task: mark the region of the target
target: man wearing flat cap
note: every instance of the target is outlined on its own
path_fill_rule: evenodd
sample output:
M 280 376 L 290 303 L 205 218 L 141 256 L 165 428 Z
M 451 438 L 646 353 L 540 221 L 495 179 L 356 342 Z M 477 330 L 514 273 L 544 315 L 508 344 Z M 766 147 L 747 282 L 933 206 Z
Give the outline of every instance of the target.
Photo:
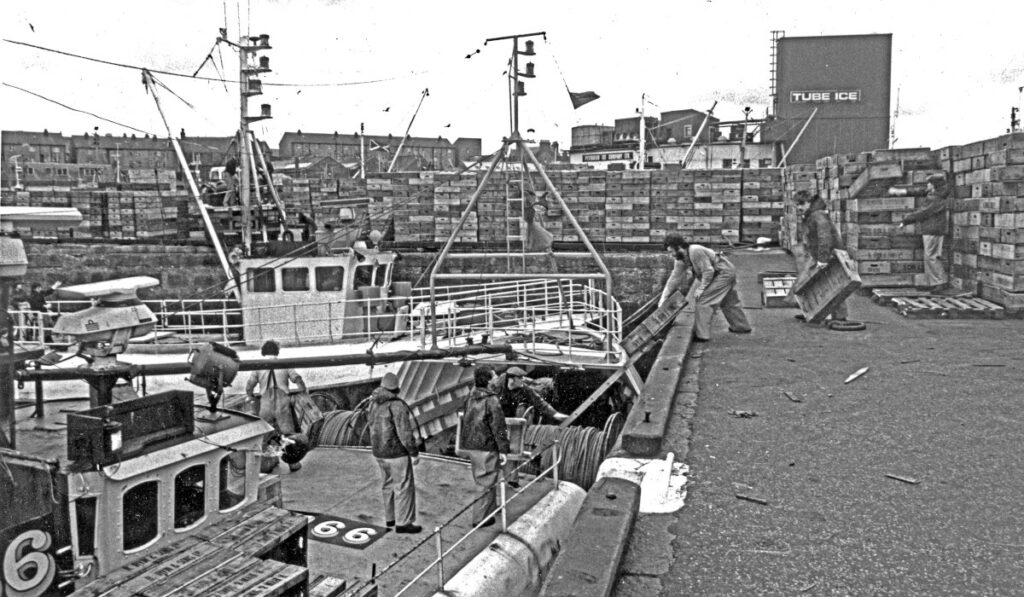
M 531 406 L 535 417 L 560 422 L 568 418 L 567 414 L 561 413 L 554 408 L 531 387 L 527 384 L 526 373 L 521 367 L 513 366 L 508 369 L 502 374 L 496 377 L 491 387 L 498 396 L 499 403 L 505 417 L 522 417 Z M 518 487 L 518 472 L 511 461 L 506 467 L 506 477 L 511 487 Z
M 927 186 L 923 191 L 910 188 L 891 188 L 889 195 L 925 195 L 925 201 L 922 207 L 904 217 L 899 225 L 900 229 L 909 224 L 917 224 L 918 230 L 922 237 L 924 252 L 924 274 L 926 287 L 932 291 L 939 291 L 946 287 L 947 283 L 946 273 L 941 261 L 944 239 L 948 229 L 948 215 L 952 206 L 952 201 L 944 172 L 940 172 L 927 177 Z
M 389 372 L 383 378 L 379 387 L 372 392 L 369 417 L 371 448 L 382 475 L 382 493 L 385 511 L 385 525 L 394 528 L 397 533 L 419 533 L 422 527 L 415 524 L 416 512 L 416 496 L 413 466 L 419 462 L 418 436 L 414 416 L 407 404 L 398 397 L 399 385 L 398 376 Z

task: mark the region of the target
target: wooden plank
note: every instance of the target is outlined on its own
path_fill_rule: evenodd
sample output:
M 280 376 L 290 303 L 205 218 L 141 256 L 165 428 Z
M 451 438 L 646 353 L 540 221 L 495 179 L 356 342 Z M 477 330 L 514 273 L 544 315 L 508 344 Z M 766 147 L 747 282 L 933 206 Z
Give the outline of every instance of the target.
M 147 597 L 166 597 L 195 582 L 232 561 L 244 557 L 239 553 L 233 551 L 218 548 L 215 553 L 188 569 L 182 571 L 139 591 L 137 595 Z
M 305 515 L 292 515 L 279 521 L 243 542 L 235 544 L 232 548 L 246 555 L 261 557 L 298 532 L 303 531 L 303 536 L 308 524 L 308 520 Z
M 208 543 L 203 543 L 181 551 L 151 567 L 128 581 L 118 586 L 111 594 L 118 595 L 132 596 L 147 587 L 165 580 L 171 576 L 188 569 L 211 556 L 221 548 Z
M 210 542 L 228 546 L 244 540 L 290 513 L 280 508 L 272 507 L 260 512 L 252 518 L 239 520 L 228 529 L 209 539 Z
M 284 565 L 259 582 L 243 592 L 237 593 L 238 597 L 275 597 L 284 593 L 294 587 L 307 582 L 308 578 L 308 570 L 303 567 L 291 565 Z
M 191 536 L 201 540 L 209 541 L 220 535 L 230 531 L 233 528 L 250 520 L 258 518 L 266 515 L 264 513 L 268 511 L 272 508 L 272 504 L 256 502 L 245 507 L 222 518 L 214 523 L 199 530 Z
M 223 565 L 216 568 L 209 573 L 197 579 L 182 589 L 174 593 L 174 597 L 196 597 L 200 596 L 207 597 L 212 594 L 214 590 L 245 570 L 253 566 L 258 566 L 263 562 L 255 558 L 243 557 L 231 559 Z
M 340 597 L 345 591 L 347 587 L 347 583 L 345 579 L 319 574 L 308 581 L 308 589 L 309 597 Z
M 202 597 L 235 597 L 269 577 L 286 565 L 272 560 L 253 559 L 251 564 L 224 582 L 218 585 Z
M 178 552 L 199 544 L 199 540 L 193 537 L 187 537 L 181 541 L 162 547 L 113 571 L 75 591 L 72 597 L 97 597 L 107 593 L 150 568 L 157 565 L 164 559 Z

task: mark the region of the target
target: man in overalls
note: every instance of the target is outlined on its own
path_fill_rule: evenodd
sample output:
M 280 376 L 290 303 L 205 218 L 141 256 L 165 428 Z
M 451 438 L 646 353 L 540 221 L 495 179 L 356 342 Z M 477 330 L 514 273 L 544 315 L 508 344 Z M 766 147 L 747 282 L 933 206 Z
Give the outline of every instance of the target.
M 680 234 L 668 234 L 665 240 L 666 251 L 677 261 L 663 291 L 659 306 L 677 289 L 687 293 L 692 283 L 688 278 L 692 275 L 697 284 L 692 297 L 695 303 L 694 341 L 705 342 L 710 339 L 711 322 L 715 309 L 720 308 L 728 323 L 730 332 L 744 334 L 752 331 L 735 288 L 736 276 L 734 265 L 720 254 L 700 245 L 687 242 Z

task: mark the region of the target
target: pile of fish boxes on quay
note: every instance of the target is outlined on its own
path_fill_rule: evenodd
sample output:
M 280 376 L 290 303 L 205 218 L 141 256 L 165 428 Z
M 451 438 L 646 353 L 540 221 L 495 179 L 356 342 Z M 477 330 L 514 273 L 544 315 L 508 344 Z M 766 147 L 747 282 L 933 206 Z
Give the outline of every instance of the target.
M 940 172 L 936 153 L 927 148 L 913 149 L 879 150 L 821 158 L 815 163 L 832 220 L 837 223 L 851 257 L 857 261 L 859 274 L 865 287 L 913 287 L 916 275 L 923 273 L 923 251 L 921 237 L 911 228 L 900 229 L 898 225 L 906 215 L 923 205 L 924 197 L 889 197 L 888 190 L 895 185 L 923 185 L 929 175 Z
M 651 243 L 651 183 L 652 171 L 629 170 L 631 171 L 609 172 L 607 176 L 604 211 L 607 234 L 605 240 L 612 243 Z
M 614 173 L 603 171 L 580 171 L 572 174 L 560 173 L 558 179 L 564 183 L 566 177 L 572 176 L 575 180 L 574 188 L 564 190 L 559 188 L 560 193 L 583 231 L 591 240 L 602 241 L 607 233 L 607 223 L 604 208 L 609 175 Z M 561 227 L 562 233 L 561 238 L 556 236 L 556 240 L 567 242 L 579 242 L 580 238 L 573 227 L 559 214 L 563 220 Z M 549 221 L 555 219 L 557 214 L 549 211 Z M 553 184 L 559 185 L 553 179 Z M 551 205 L 553 211 L 555 206 Z
M 391 186 L 395 195 L 371 195 L 369 215 L 371 222 L 386 222 L 393 217 L 395 239 L 400 242 L 420 245 L 432 243 L 435 236 L 435 223 L 433 199 L 436 175 L 432 172 L 425 172 L 418 175 L 407 176 L 403 181 Z
M 1009 313 L 1024 310 L 1024 133 L 1016 133 L 962 146 L 945 148 L 939 151 L 942 163 L 951 165 L 958 198 L 955 204 L 953 218 L 951 284 L 958 288 L 979 293 L 981 297 L 1002 305 Z
M 82 222 L 74 228 L 58 229 L 33 229 L 26 227 L 15 227 L 23 237 L 36 239 L 55 238 L 127 240 L 173 240 L 180 237 L 182 232 L 179 227 L 183 206 L 186 214 L 189 195 L 182 192 L 175 192 L 148 190 L 129 190 L 66 188 L 49 188 L 43 187 L 20 191 L 4 191 L 0 200 L 5 205 L 31 207 L 69 207 L 78 209 L 82 216 Z
M 797 230 L 799 223 L 799 218 L 796 212 L 796 195 L 801 192 L 805 192 L 812 196 L 817 193 L 825 195 L 818 177 L 818 170 L 816 164 L 794 164 L 783 169 L 784 193 L 784 205 L 779 239 L 780 245 L 787 249 L 792 250 L 799 240 Z

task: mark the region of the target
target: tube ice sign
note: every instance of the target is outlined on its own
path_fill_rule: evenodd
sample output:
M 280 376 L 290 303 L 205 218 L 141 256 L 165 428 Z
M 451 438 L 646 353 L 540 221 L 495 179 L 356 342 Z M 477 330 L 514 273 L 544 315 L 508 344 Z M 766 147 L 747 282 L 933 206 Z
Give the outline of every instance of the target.
M 861 90 L 819 90 L 815 91 L 790 91 L 790 103 L 827 103 L 850 102 L 857 102 L 861 101 Z

